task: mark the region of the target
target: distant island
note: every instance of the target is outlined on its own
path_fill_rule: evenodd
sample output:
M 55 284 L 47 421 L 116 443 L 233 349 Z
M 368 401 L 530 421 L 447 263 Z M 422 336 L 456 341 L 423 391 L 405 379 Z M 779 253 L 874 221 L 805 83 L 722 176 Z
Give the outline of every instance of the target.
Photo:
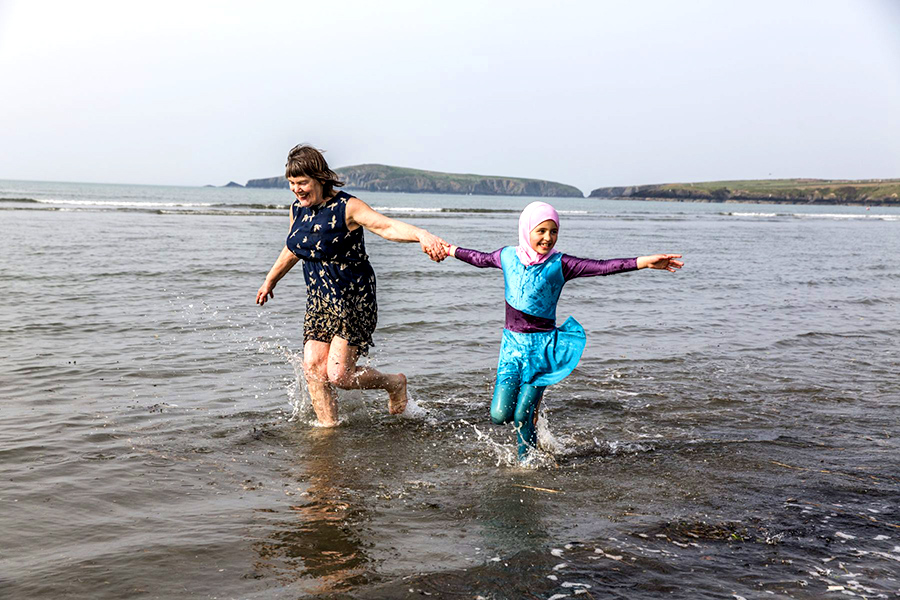
M 363 164 L 335 169 L 347 189 L 387 192 L 490 195 L 552 197 L 584 197 L 582 191 L 570 185 L 534 179 L 436 172 L 375 164 Z M 246 188 L 289 188 L 288 183 L 283 176 L 260 179 L 251 179 L 246 183 Z
M 683 183 L 597 188 L 588 195 L 593 198 L 619 198 L 679 201 L 816 204 L 828 205 L 833 204 L 876 206 L 900 206 L 900 179 L 847 180 L 795 179 L 759 180 Z
M 222 186 L 216 186 L 211 184 L 207 184 L 202 187 L 211 188 L 221 187 L 224 188 L 243 188 L 244 186 L 233 181 L 228 181 L 230 182 Z
M 746 180 L 655 184 L 597 188 L 589 194 L 588 198 L 622 198 L 636 200 L 684 201 L 878 206 L 900 206 L 900 179 L 840 180 L 810 179 L 779 179 L 775 180 Z M 347 189 L 386 192 L 583 198 L 582 192 L 573 186 L 555 182 L 535 179 L 437 172 L 376 164 L 364 164 L 335 169 Z M 288 188 L 289 184 L 283 176 L 248 180 L 245 188 Z M 236 182 L 230 182 L 225 187 L 241 187 Z

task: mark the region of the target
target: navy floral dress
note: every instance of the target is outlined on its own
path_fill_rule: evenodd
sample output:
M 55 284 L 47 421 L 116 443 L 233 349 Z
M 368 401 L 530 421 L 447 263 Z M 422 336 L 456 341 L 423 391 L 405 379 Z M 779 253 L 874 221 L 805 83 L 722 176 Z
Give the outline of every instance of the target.
M 346 208 L 350 195 L 340 190 L 333 198 L 318 206 L 303 208 L 296 200 L 291 207 L 293 219 L 290 233 L 286 241 L 287 248 L 302 260 L 307 292 L 306 311 L 304 321 L 304 342 L 315 340 L 330 343 L 335 335 L 358 347 L 360 355 L 366 355 L 373 342 L 372 337 L 377 321 L 376 286 L 375 275 L 366 253 L 362 226 L 350 232 L 346 224 Z

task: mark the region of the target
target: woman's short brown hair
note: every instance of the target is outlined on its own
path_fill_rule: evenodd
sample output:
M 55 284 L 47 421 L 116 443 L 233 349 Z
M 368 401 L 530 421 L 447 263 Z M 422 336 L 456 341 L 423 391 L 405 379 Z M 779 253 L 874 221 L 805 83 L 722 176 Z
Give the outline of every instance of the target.
M 342 187 L 345 183 L 340 181 L 336 173 L 330 169 L 320 150 L 308 144 L 300 144 L 292 148 L 289 153 L 286 165 L 285 177 L 309 177 L 316 180 L 322 184 L 324 193 L 326 197 L 331 195 L 334 187 Z

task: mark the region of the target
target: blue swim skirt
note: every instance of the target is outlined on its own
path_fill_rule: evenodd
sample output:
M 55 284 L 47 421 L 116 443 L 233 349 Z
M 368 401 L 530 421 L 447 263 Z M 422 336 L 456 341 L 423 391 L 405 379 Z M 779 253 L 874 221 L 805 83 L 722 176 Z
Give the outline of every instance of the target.
M 586 338 L 583 327 L 574 318 L 570 317 L 561 326 L 549 332 L 517 333 L 504 328 L 497 371 L 497 382 L 506 385 L 521 385 L 548 386 L 559 382 L 571 373 L 578 364 L 586 344 Z

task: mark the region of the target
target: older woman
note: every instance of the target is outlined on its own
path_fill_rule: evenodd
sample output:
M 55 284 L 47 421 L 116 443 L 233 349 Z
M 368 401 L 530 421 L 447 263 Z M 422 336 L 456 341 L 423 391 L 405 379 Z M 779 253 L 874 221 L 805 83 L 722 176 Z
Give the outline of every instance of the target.
M 320 151 L 308 145 L 298 145 L 289 152 L 286 168 L 286 177 L 296 198 L 291 207 L 291 225 L 286 244 L 258 291 L 256 301 L 260 306 L 273 297 L 276 284 L 298 261 L 302 260 L 307 296 L 304 324 L 304 372 L 316 417 L 322 426 L 335 426 L 338 422 L 334 387 L 345 389 L 383 389 L 389 393 L 389 413 L 398 414 L 404 412 L 407 402 L 407 380 L 404 374 L 384 374 L 370 367 L 357 367 L 358 357 L 367 355 L 377 321 L 376 288 L 375 275 L 365 250 L 363 227 L 391 242 L 420 242 L 423 251 L 437 262 L 446 257 L 443 241 L 425 230 L 382 215 L 357 198 L 335 188 L 343 185 L 327 164 Z

